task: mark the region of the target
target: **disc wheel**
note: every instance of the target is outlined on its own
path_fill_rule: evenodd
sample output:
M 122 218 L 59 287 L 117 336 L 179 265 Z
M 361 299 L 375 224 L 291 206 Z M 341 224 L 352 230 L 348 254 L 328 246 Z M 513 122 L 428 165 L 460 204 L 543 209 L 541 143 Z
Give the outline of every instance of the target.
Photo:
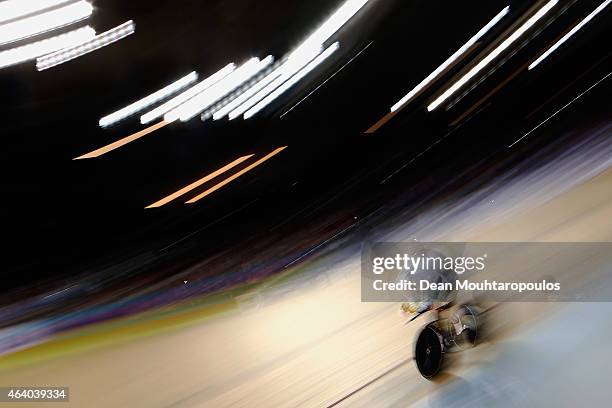
M 436 331 L 431 326 L 427 326 L 420 333 L 417 340 L 415 350 L 415 359 L 418 370 L 423 377 L 428 379 L 434 377 L 440 371 L 443 357 L 442 346 L 440 339 Z

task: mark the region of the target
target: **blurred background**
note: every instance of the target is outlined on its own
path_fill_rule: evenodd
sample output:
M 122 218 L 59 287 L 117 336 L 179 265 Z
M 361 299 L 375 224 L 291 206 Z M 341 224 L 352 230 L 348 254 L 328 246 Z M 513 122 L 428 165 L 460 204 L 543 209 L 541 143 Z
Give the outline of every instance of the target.
M 360 302 L 360 247 L 370 241 L 610 242 L 612 230 L 611 26 L 609 1 L 480 1 L 320 0 L 304 2 L 268 0 L 150 1 L 7 0 L 0 2 L 0 120 L 4 243 L 0 304 L 0 386 L 70 386 L 70 406 L 194 407 L 199 406 L 573 406 L 586 402 L 605 406 L 610 399 L 606 337 L 612 333 L 609 303 L 506 303 L 492 311 L 490 333 L 481 345 L 463 354 L 433 383 L 420 378 L 412 361 L 412 342 L 419 323 L 405 325 L 397 304 Z M 607 284 L 611 264 L 575 269 L 576 278 L 596 278 Z

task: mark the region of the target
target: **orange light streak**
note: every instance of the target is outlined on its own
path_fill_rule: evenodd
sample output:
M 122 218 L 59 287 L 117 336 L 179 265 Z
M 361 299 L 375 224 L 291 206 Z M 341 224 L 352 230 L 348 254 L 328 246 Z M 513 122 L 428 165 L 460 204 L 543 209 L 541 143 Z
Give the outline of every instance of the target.
M 253 156 L 253 154 L 249 155 L 243 156 L 235 160 L 223 167 L 194 182 L 170 195 L 146 207 L 147 209 L 160 207 L 170 202 L 194 189 L 209 181 L 233 168 Z
M 162 121 L 142 130 L 124 138 L 107 145 L 88 153 L 75 158 L 73 160 L 87 159 L 91 158 L 95 158 L 114 150 L 151 133 L 167 125 L 169 122 Z
M 202 193 L 187 201 L 186 200 L 186 204 L 191 204 L 196 202 L 207 196 L 228 184 L 246 173 L 252 170 L 263 163 L 284 150 L 289 146 L 284 146 L 276 149 L 267 155 L 258 160 L 245 168 L 236 173 L 219 183 Z

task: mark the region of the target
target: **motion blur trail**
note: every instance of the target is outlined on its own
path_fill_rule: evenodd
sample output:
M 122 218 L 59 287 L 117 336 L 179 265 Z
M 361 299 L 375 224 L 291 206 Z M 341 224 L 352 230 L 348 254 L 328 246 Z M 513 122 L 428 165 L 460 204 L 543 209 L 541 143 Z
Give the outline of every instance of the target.
M 282 280 L 282 287 L 266 281 L 207 315 L 204 308 L 174 316 L 181 323 L 151 319 L 145 336 L 136 332 L 147 328 L 140 323 L 116 325 L 107 324 L 96 334 L 95 325 L 72 333 L 70 339 L 59 338 L 0 358 L 0 384 L 20 385 L 70 385 L 71 402 L 66 406 L 85 407 L 235 407 L 415 406 L 432 407 L 461 406 L 576 406 L 586 396 L 603 407 L 612 396 L 606 384 L 612 355 L 603 351 L 612 332 L 611 303 L 505 304 L 496 309 L 490 337 L 484 343 L 460 356 L 436 383 L 421 379 L 410 359 L 412 338 L 419 324 L 404 325 L 396 304 L 360 303 L 359 254 L 350 244 L 336 263 L 319 264 L 315 261 L 301 268 L 317 270 L 308 281 Z M 527 161 L 470 194 L 429 208 L 399 225 L 392 219 L 382 225 L 375 238 L 379 240 L 544 241 L 612 241 L 612 149 L 609 126 L 602 126 L 583 142 L 545 162 Z M 99 344 L 82 345 L 78 342 L 96 342 L 96 335 L 107 339 Z M 596 272 L 580 269 L 575 276 L 585 277 Z M 605 289 L 612 289 L 612 278 L 607 275 Z

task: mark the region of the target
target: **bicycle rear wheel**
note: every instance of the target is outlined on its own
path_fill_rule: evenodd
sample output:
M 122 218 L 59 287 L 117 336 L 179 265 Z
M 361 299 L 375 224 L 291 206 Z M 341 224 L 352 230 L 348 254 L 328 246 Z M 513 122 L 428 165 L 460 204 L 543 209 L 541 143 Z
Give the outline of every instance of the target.
M 443 351 L 441 339 L 437 331 L 430 326 L 426 326 L 418 336 L 415 348 L 415 362 L 420 373 L 423 377 L 428 379 L 434 377 L 440 371 L 443 357 Z

